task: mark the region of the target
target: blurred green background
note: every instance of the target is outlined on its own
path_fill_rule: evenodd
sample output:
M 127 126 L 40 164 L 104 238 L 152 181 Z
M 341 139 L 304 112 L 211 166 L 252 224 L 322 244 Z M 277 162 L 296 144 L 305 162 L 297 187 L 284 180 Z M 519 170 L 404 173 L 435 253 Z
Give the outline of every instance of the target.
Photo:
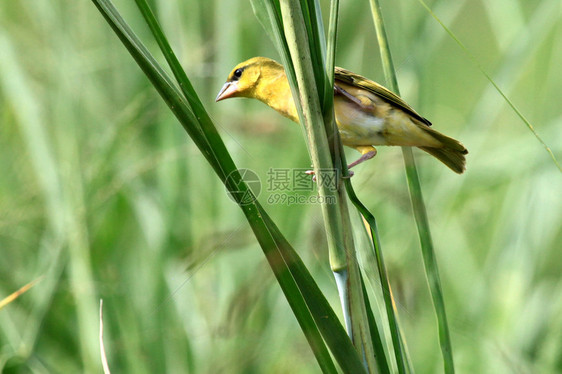
M 89 1 L 1 1 L 0 7 L 0 299 L 41 275 L 45 278 L 29 292 L 0 311 L 0 371 L 7 373 L 100 373 L 98 337 L 99 299 L 104 298 L 105 343 L 110 367 L 116 373 L 319 373 L 319 368 L 239 208 L 229 198 L 215 175 L 99 14 Z M 424 153 L 416 152 L 442 278 L 457 368 L 459 373 L 562 373 L 562 176 L 545 150 L 471 61 L 418 2 L 409 0 L 381 1 L 403 97 L 441 131 L 462 141 L 470 151 L 466 173 L 460 177 Z M 267 174 L 270 169 L 308 168 L 310 164 L 300 128 L 259 102 L 237 99 L 214 104 L 214 98 L 234 64 L 256 55 L 279 58 L 256 19 L 248 1 L 151 1 L 169 38 L 239 167 L 253 169 L 262 180 L 261 201 L 306 263 L 339 314 L 338 296 L 329 267 L 320 210 L 317 204 L 268 204 Z M 435 1 L 428 4 L 464 43 L 528 119 L 562 160 L 562 7 L 559 0 Z M 381 148 L 375 159 L 358 167 L 353 182 L 359 196 L 376 216 L 400 316 L 416 373 L 442 372 L 435 318 L 426 284 L 399 148 Z M 368 1 L 341 3 L 337 57 L 338 65 L 384 83 Z M 132 1 L 118 0 L 115 4 L 153 51 L 158 51 Z M 358 156 L 349 150 L 348 159 Z

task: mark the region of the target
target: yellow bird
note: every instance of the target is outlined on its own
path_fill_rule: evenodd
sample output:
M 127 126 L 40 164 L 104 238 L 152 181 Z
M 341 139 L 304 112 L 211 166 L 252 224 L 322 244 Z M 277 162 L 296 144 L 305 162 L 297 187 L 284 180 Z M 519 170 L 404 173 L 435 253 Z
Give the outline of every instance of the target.
M 430 127 L 431 123 L 420 115 L 398 96 L 375 82 L 336 66 L 335 71 L 334 104 L 335 118 L 343 144 L 356 149 L 361 153 L 361 157 L 349 165 L 350 168 L 375 156 L 377 151 L 373 146 L 385 145 L 402 146 L 415 146 L 434 156 L 455 172 L 461 174 L 465 169 L 465 155 L 469 152 L 459 141 L 444 135 Z M 227 80 L 217 96 L 216 101 L 234 97 L 244 97 L 258 99 L 285 116 L 298 123 L 299 119 L 290 88 L 283 66 L 271 59 L 263 57 L 255 57 L 237 65 L 229 75 Z

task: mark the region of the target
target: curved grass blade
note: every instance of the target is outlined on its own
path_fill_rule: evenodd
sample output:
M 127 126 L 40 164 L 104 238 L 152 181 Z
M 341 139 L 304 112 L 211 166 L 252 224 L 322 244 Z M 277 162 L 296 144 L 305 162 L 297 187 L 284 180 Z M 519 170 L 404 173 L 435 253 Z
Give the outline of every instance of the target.
M 406 373 L 407 357 L 405 354 L 402 341 L 391 291 L 380 242 L 376 220 L 370 212 L 361 202 L 356 195 L 351 185 L 350 177 L 345 180 L 349 198 L 365 219 L 369 223 L 372 238 L 373 246 L 377 263 L 377 267 L 380 279 L 390 331 L 393 344 L 394 355 L 399 373 Z M 347 167 L 344 163 L 345 167 L 345 173 L 348 175 Z M 373 345 L 377 348 L 378 342 Z M 382 350 L 382 341 L 380 344 Z

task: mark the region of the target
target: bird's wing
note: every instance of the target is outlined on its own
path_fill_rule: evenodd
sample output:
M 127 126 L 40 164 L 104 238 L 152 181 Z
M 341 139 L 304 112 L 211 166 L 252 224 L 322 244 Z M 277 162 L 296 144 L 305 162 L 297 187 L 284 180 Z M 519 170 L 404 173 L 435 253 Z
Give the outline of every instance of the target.
M 339 81 L 368 91 L 376 95 L 397 107 L 428 126 L 431 126 L 431 122 L 420 115 L 403 100 L 400 97 L 384 87 L 364 77 L 351 72 L 342 68 L 336 67 L 335 70 L 335 82 Z

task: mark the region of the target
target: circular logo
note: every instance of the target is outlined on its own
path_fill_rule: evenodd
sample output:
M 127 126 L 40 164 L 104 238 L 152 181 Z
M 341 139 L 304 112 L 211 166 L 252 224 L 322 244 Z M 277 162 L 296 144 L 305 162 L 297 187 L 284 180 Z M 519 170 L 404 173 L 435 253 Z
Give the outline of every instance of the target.
M 229 197 L 235 202 L 240 205 L 247 205 L 253 203 L 259 195 L 261 191 L 261 182 L 257 174 L 253 170 L 241 168 L 234 171 L 229 174 L 226 179 L 226 190 Z M 232 190 L 228 190 L 228 186 L 233 186 Z M 244 181 L 248 188 L 243 187 Z

